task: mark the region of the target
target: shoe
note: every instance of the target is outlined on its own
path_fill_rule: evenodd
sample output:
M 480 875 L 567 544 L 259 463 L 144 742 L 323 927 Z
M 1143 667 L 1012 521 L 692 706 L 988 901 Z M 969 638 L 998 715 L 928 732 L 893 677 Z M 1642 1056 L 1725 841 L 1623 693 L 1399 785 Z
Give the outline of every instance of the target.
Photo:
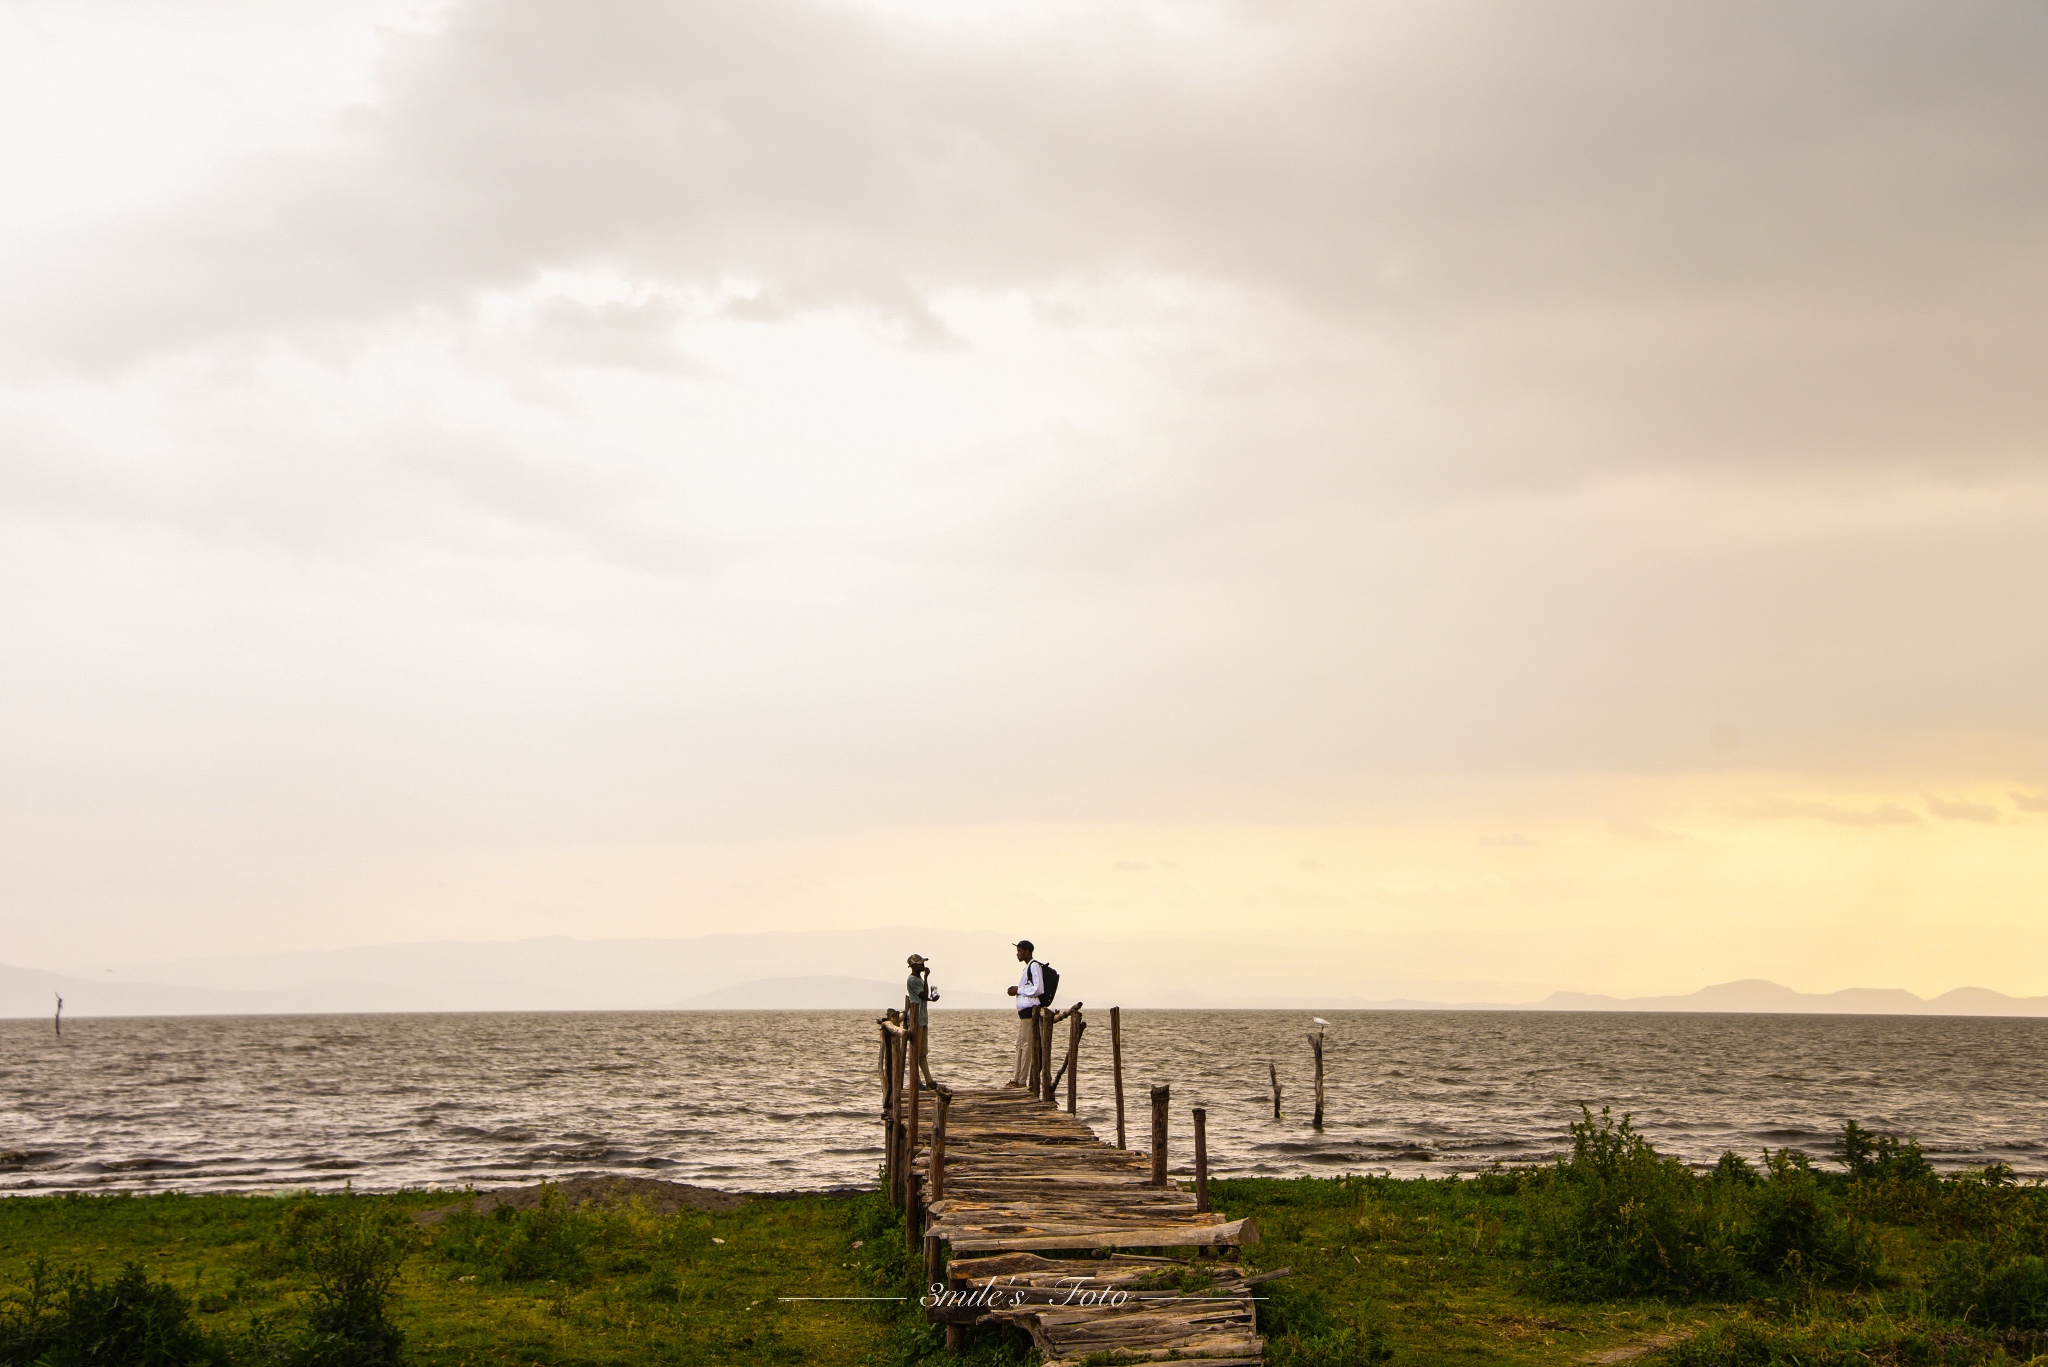
M 1005 1089 L 1021 1089 L 1025 1084 L 1012 1081 L 1004 1084 Z

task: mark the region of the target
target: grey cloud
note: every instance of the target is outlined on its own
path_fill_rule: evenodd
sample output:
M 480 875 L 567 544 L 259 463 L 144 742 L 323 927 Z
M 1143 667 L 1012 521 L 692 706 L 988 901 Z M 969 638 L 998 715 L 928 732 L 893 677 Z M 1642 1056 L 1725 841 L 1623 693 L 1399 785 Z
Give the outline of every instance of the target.
M 2014 790 L 2010 795 L 2012 801 L 2019 810 L 2030 812 L 2048 812 L 2048 794 L 2032 794 Z
M 2001 814 L 1997 808 L 1987 805 L 1958 800 L 1946 800 L 1930 794 L 1923 797 L 1930 813 L 1943 820 L 1983 823 L 1998 823 L 2001 819 Z
M 213 338 L 344 328 L 527 279 L 545 267 L 602 264 L 682 286 L 758 276 L 765 308 L 849 304 L 900 319 L 907 341 L 945 343 L 924 301 L 947 287 L 1030 288 L 1133 271 L 1231 281 L 1350 327 L 1377 329 L 1431 362 L 1432 401 L 1532 416 L 1516 449 L 1464 451 L 1442 433 L 1408 464 L 1542 473 L 1608 464 L 1904 461 L 1946 469 L 2041 461 L 2048 306 L 2048 94 L 2036 78 L 2048 17 L 2029 5 L 1736 5 L 1694 12 L 1623 5 L 1237 8 L 1166 32 L 1127 9 L 1101 10 L 1065 30 L 992 35 L 798 3 L 618 4 L 590 9 L 497 0 L 460 9 L 443 32 L 402 41 L 385 77 L 386 103 L 354 117 L 336 152 L 260 158 L 192 196 L 94 239 L 37 250 L 7 290 L 17 345 L 102 363 Z

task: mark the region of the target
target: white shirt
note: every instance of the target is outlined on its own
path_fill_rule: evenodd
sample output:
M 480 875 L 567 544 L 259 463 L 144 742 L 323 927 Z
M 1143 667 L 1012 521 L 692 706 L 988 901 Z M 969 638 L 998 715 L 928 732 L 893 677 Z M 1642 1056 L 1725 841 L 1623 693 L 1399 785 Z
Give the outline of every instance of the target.
M 1043 990 L 1043 982 L 1039 963 L 1035 960 L 1028 962 L 1017 986 L 1015 1008 L 1021 1011 L 1036 1007 Z

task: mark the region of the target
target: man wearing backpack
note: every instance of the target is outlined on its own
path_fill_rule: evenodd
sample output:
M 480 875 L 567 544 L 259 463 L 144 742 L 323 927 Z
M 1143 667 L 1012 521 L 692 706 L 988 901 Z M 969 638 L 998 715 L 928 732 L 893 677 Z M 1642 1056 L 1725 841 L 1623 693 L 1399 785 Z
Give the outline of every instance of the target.
M 1034 1044 L 1036 1009 L 1046 997 L 1044 967 L 1033 958 L 1034 948 L 1032 942 L 1026 940 L 1015 943 L 1016 958 L 1026 966 L 1018 984 L 1009 988 L 1008 993 L 1014 998 L 1018 1017 L 1015 1065 L 1013 1079 L 1007 1087 L 1023 1088 L 1028 1084 Z

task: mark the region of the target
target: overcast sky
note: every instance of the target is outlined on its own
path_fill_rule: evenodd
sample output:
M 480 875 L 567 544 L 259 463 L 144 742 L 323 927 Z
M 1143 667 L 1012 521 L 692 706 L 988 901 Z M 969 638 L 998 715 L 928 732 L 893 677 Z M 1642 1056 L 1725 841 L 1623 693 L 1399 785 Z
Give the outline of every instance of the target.
M 32 1 L 0 10 L 0 961 L 34 965 L 456 937 L 664 935 L 913 923 L 1029 934 L 1344 933 L 1371 981 L 1655 992 L 1756 975 L 1800 986 L 2048 986 L 2048 11 L 2035 4 L 726 3 Z

